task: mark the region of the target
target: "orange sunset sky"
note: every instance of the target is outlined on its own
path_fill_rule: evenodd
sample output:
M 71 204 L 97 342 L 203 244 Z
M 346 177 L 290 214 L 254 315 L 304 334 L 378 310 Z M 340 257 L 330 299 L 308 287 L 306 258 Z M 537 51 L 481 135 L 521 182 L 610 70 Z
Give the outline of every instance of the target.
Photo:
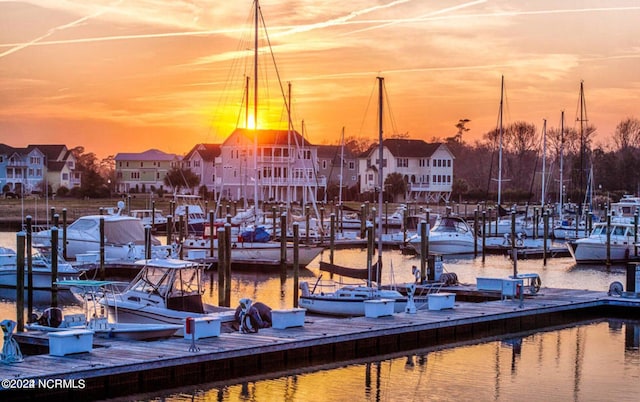
M 463 140 L 470 143 L 497 126 L 501 76 L 506 77 L 505 124 L 517 121 L 533 122 L 540 132 L 544 118 L 549 127 L 558 127 L 562 109 L 570 127 L 576 125 L 580 80 L 584 81 L 589 124 L 597 127 L 596 144 L 607 144 L 619 121 L 640 115 L 640 2 L 636 0 L 485 0 L 470 1 L 456 0 L 262 0 L 260 5 L 284 90 L 290 82 L 294 128 L 301 132 L 303 119 L 308 140 L 315 144 L 338 143 L 343 126 L 347 136 L 376 138 L 376 75 L 385 76 L 388 112 L 384 134 L 408 133 L 410 137 L 428 140 L 453 136 L 458 119 L 471 119 Z M 163 0 L 37 0 L 0 2 L 0 142 L 16 147 L 39 143 L 65 143 L 69 148 L 81 145 L 101 158 L 121 152 L 139 152 L 152 148 L 182 154 L 199 142 L 221 143 L 238 123 L 244 127 L 243 102 L 245 75 L 253 76 L 252 0 L 167 1 Z M 286 118 L 276 73 L 261 30 L 258 125 L 263 128 L 286 128 Z

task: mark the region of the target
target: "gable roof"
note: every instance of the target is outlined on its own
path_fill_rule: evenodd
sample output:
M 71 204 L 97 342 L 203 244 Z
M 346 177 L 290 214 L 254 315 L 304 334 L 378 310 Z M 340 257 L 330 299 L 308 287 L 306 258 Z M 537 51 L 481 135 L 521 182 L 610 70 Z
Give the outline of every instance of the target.
M 224 146 L 229 139 L 236 135 L 240 135 L 254 142 L 254 136 L 257 132 L 258 145 L 288 145 L 289 143 L 294 146 L 297 144 L 299 146 L 305 145 L 306 146 L 314 146 L 310 142 L 302 137 L 297 131 L 293 130 L 293 131 L 273 129 L 262 129 L 254 130 L 242 128 L 236 128 L 223 144 Z
M 36 148 L 40 150 L 46 157 L 46 161 L 57 161 L 65 157 L 67 153 L 67 149 L 66 145 L 58 144 L 31 144 L 26 148 L 29 150 Z
M 190 159 L 196 152 L 201 156 L 203 160 L 208 161 L 212 161 L 221 154 L 221 144 L 206 144 L 198 144 L 191 149 L 185 156 L 183 159 L 186 160 Z
M 52 161 L 47 163 L 47 170 L 51 172 L 58 172 L 62 171 L 65 166 L 68 164 L 64 161 Z
M 429 157 L 433 155 L 439 147 L 443 145 L 442 143 L 428 143 L 422 140 L 410 139 L 403 139 L 393 138 L 383 140 L 383 146 L 388 149 L 394 157 Z M 359 157 L 369 157 L 371 153 L 377 150 L 379 144 L 374 144 Z
M 159 150 L 155 149 L 150 149 L 141 153 L 119 153 L 113 158 L 117 161 L 171 161 L 177 159 L 181 159 L 175 154 L 169 154 Z

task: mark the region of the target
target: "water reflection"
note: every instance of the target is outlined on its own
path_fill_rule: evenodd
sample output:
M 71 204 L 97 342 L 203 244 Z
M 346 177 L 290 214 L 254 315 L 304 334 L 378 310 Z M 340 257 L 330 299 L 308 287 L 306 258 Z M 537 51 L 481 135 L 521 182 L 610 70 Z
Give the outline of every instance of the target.
M 640 353 L 638 349 L 640 321 L 622 321 L 603 320 L 560 329 L 508 337 L 487 342 L 462 344 L 450 348 L 433 347 L 340 365 L 313 367 L 283 376 L 241 379 L 235 384 L 207 384 L 156 394 L 151 400 L 175 401 L 192 400 L 202 401 L 269 400 L 377 401 L 396 400 L 483 400 L 506 401 L 523 399 L 531 400 L 635 400 L 640 390 Z M 610 331 L 612 321 L 616 325 L 622 322 L 622 331 Z

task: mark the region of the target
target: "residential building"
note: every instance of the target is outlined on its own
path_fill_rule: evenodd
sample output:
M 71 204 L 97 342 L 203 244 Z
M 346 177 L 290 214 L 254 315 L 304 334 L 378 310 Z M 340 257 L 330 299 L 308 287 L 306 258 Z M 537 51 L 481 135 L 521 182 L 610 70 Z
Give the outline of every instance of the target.
M 221 178 L 218 171 L 218 167 L 220 167 L 222 162 L 221 155 L 221 144 L 197 144 L 182 158 L 182 167 L 189 169 L 200 178 L 200 187 L 205 186 L 208 192 L 213 193 L 215 198 L 216 187 L 221 186 Z
M 14 148 L 4 144 L 0 144 L 0 187 L 3 193 L 13 193 L 19 195 L 23 195 L 30 194 L 35 191 L 41 191 L 44 187 L 46 171 L 46 158 L 44 153 L 38 148 L 33 146 L 29 146 L 25 148 Z
M 316 199 L 319 190 L 326 190 L 326 179 L 316 175 L 318 170 L 317 147 L 305 140 L 297 131 L 279 130 L 256 130 L 237 128 L 221 145 L 221 158 L 222 164 L 218 166 L 216 178 L 220 178 L 218 191 L 222 193 L 222 197 L 232 200 L 248 199 L 253 200 L 257 196 L 259 201 L 269 201 L 284 202 L 288 201 L 303 202 L 310 202 Z
M 427 143 L 421 140 L 407 139 L 385 139 L 383 143 L 383 183 L 390 173 L 400 173 L 407 184 L 407 192 L 404 197 L 407 200 L 429 202 L 448 201 L 451 194 L 453 182 L 453 165 L 455 157 L 444 143 Z M 359 157 L 360 187 L 360 193 L 371 192 L 378 190 L 379 154 L 378 143 Z
M 36 144 L 29 147 L 36 147 L 45 154 L 47 170 L 45 179 L 52 193 L 56 193 L 60 187 L 64 187 L 68 189 L 81 186 L 81 180 L 82 176 L 80 171 L 76 170 L 76 159 L 72 152 L 64 145 L 60 145 Z
M 358 158 L 348 149 L 339 145 L 317 145 L 318 165 L 318 176 L 326 178 L 328 197 L 323 199 L 328 202 L 332 199 L 338 200 L 338 196 L 342 195 L 344 201 L 348 190 L 358 185 Z M 340 194 L 340 185 L 342 185 L 342 193 Z
M 171 191 L 173 186 L 167 187 L 163 181 L 168 171 L 173 167 L 179 166 L 181 159 L 178 155 L 166 153 L 156 149 L 151 149 L 140 153 L 118 153 L 115 157 L 115 164 L 116 182 L 114 186 L 115 191 L 121 193 L 138 192 L 143 193 L 156 191 L 160 190 Z

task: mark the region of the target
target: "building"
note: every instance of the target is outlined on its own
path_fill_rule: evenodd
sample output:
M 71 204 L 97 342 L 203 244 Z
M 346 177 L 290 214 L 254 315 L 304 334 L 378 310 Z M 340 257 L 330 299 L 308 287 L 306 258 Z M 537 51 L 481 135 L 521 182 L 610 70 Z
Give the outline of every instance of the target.
M 221 177 L 218 171 L 221 165 L 221 144 L 196 144 L 184 157 L 181 164 L 183 168 L 190 169 L 193 173 L 197 175 L 200 180 L 200 187 L 205 187 L 209 193 L 213 193 L 215 198 L 216 189 L 221 186 Z
M 347 199 L 347 194 L 348 190 L 356 187 L 358 183 L 358 158 L 348 149 L 339 145 L 317 145 L 318 171 L 318 176 L 326 178 L 327 186 L 327 197 L 322 197 L 324 202 L 333 199 L 338 200 L 341 194 L 343 200 Z M 342 194 L 339 190 L 342 185 Z
M 75 170 L 75 158 L 65 145 L 47 145 L 43 144 L 29 145 L 24 148 L 16 148 L 0 143 L 0 187 L 3 193 L 12 193 L 20 196 L 35 193 L 54 193 L 61 187 L 72 188 L 81 186 L 81 173 Z
M 53 193 L 57 192 L 62 187 L 69 189 L 81 186 L 81 181 L 82 175 L 80 171 L 76 170 L 76 159 L 72 152 L 64 145 L 55 145 L 37 144 L 32 146 L 37 148 L 43 152 L 45 156 L 45 162 L 47 167 L 46 176 L 46 182 Z
M 453 182 L 453 170 L 454 156 L 446 145 L 441 143 L 430 144 L 421 140 L 405 139 L 388 139 L 383 141 L 383 183 L 390 173 L 400 173 L 407 184 L 407 192 L 404 196 L 405 200 L 429 202 L 448 201 L 451 194 Z M 377 143 L 359 157 L 360 193 L 375 192 L 378 188 L 379 156 L 379 149 Z
M 216 177 L 220 179 L 217 191 L 222 193 L 222 197 L 231 200 L 238 200 L 242 199 L 253 200 L 257 197 L 259 201 L 292 202 L 310 202 L 315 201 L 319 190 L 326 191 L 326 179 L 317 175 L 317 147 L 305 140 L 297 131 L 262 129 L 254 130 L 238 128 L 221 144 L 221 160 Z
M 167 173 L 171 168 L 180 166 L 181 159 L 178 155 L 166 153 L 155 149 L 151 149 L 140 153 L 118 153 L 115 157 L 115 164 L 116 182 L 114 186 L 115 191 L 119 193 L 126 193 L 133 192 L 144 193 L 158 191 L 172 191 L 173 186 L 166 186 L 164 180 Z

